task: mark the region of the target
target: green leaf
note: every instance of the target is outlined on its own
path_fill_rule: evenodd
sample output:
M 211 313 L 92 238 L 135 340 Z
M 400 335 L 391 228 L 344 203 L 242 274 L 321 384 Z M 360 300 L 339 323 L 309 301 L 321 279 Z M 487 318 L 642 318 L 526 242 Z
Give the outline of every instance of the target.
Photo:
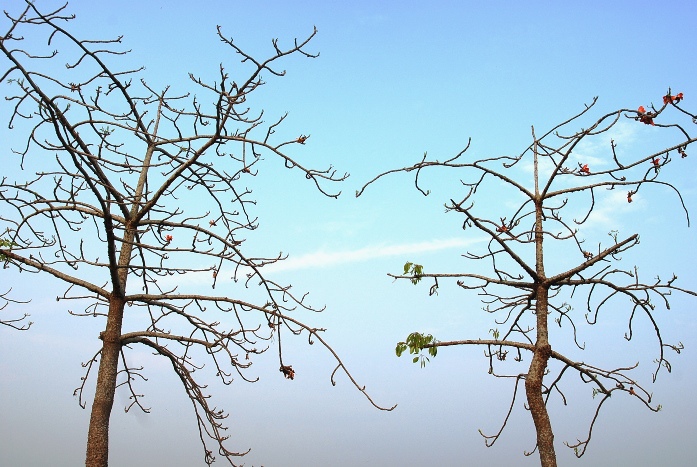
M 416 363 L 419 359 L 419 357 L 417 356 L 413 358 L 413 363 Z
M 7 248 L 11 248 L 16 245 L 16 244 L 9 240 L 4 239 L 0 239 L 0 247 Z M 0 261 L 4 261 L 6 259 L 5 255 L 0 254 Z
M 408 274 L 410 270 L 413 263 L 410 262 L 406 262 L 404 266 L 404 275 Z
M 399 342 L 401 343 L 398 343 L 395 350 L 396 352 L 397 357 L 401 357 L 401 356 L 406 348 L 406 344 L 402 343 L 404 342 Z
M 403 274 L 406 275 L 410 274 L 413 276 L 411 280 L 412 284 L 417 284 L 421 280 L 421 276 L 423 273 L 423 265 L 415 264 L 411 262 L 407 262 L 404 266 Z

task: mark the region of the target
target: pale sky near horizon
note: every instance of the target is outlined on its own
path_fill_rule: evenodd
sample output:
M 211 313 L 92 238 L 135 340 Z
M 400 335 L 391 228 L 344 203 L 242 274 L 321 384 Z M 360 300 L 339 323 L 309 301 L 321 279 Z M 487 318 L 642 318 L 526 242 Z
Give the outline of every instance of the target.
M 279 135 L 312 135 L 296 156 L 316 168 L 332 165 L 351 174 L 338 200 L 324 198 L 301 176 L 267 155 L 255 192 L 261 228 L 249 237 L 249 246 L 269 254 L 288 253 L 290 258 L 275 269 L 278 281 L 310 293 L 311 303 L 328 308 L 321 314 L 304 316 L 306 322 L 328 329 L 324 336 L 378 404 L 399 406 L 392 412 L 376 411 L 343 375 L 332 388 L 329 378 L 335 364 L 326 350 L 302 337 L 284 340 L 284 349 L 298 376 L 292 381 L 282 379 L 273 350 L 259 357 L 247 374 L 261 381 L 223 386 L 206 374 L 214 404 L 229 411 L 230 447 L 251 453 L 238 461 L 249 466 L 378 466 L 539 465 L 538 455 L 522 456 L 535 445 L 532 421 L 520 401 L 498 443 L 488 449 L 477 430 L 495 434 L 506 415 L 513 383 L 489 376 L 481 348 L 445 348 L 423 369 L 394 354 L 395 344 L 413 330 L 433 333 L 440 340 L 487 338 L 494 319 L 483 311 L 477 296 L 442 280 L 438 296 L 428 297 L 428 284 L 394 283 L 385 273 L 399 271 L 406 260 L 423 264 L 428 272 L 462 271 L 462 253 L 486 247 L 478 233 L 461 230 L 463 218 L 443 211 L 444 202 L 461 195 L 460 173 L 441 169 L 423 173 L 422 185 L 434 191 L 425 198 L 414 189 L 413 173 L 386 176 L 357 199 L 353 193 L 380 172 L 416 163 L 425 152 L 441 161 L 459 152 L 472 136 L 472 157 L 519 154 L 531 143 L 531 125 L 539 134 L 583 109 L 596 96 L 600 97 L 589 117 L 596 118 L 615 109 L 659 104 L 668 87 L 685 94 L 685 108 L 697 111 L 696 46 L 692 41 L 697 8 L 687 1 L 552 2 L 358 1 L 100 1 L 74 0 L 67 8 L 78 16 L 68 27 L 82 37 L 101 38 L 123 35 L 132 63 L 146 65 L 143 75 L 152 87 L 188 91 L 188 72 L 215 77 L 222 62 L 233 77 L 240 69 L 238 58 L 217 39 L 215 26 L 258 59 L 272 53 L 271 38 L 287 45 L 319 29 L 308 50 L 321 53 L 317 59 L 293 57 L 282 64 L 288 74 L 282 78 L 269 76 L 254 105 L 264 109 L 269 122 L 288 111 Z M 591 414 L 590 388 L 571 376 L 564 385 L 570 405 L 563 407 L 557 398 L 550 408 L 560 466 L 690 466 L 694 460 L 692 443 L 697 437 L 697 405 L 692 394 L 697 383 L 697 322 L 694 297 L 674 295 L 669 310 L 656 312 L 665 342 L 685 344 L 682 355 L 667 354 L 674 372 L 661 372 L 655 385 L 649 382 L 657 347 L 649 320 L 637 319 L 632 342 L 623 340 L 629 306 L 604 315 L 596 327 L 582 326 L 581 339 L 588 349 L 571 357 L 588 363 L 621 366 L 641 362 L 636 375 L 664 408 L 656 414 L 626 397 L 611 398 L 603 408 L 587 453 L 579 460 L 562 443 L 585 437 Z M 7 307 L 4 314 L 31 313 L 32 329 L 22 333 L 0 326 L 0 466 L 70 466 L 83 464 L 89 410 L 81 410 L 72 394 L 84 372 L 80 365 L 97 351 L 100 320 L 70 317 L 65 303 L 54 300 L 63 288 L 46 277 L 21 275 L 5 269 L 1 284 L 11 284 L 14 296 L 32 303 Z M 694 271 L 697 209 L 694 148 L 689 157 L 666 166 L 664 172 L 681 190 L 694 224 L 689 229 L 673 195 L 660 189 L 642 191 L 630 206 L 622 193 L 604 197 L 586 231 L 589 243 L 607 242 L 608 230 L 641 234 L 642 243 L 623 256 L 621 267 L 638 266 L 645 279 L 677 273 L 682 287 L 697 290 Z M 110 466 L 205 466 L 191 407 L 168 365 L 141 350 L 133 353 L 134 362 L 143 364 L 148 381 L 139 386 L 152 413 L 122 412 L 128 395 L 118 393 L 112 416 Z M 630 120 L 621 122 L 612 135 L 631 158 L 664 139 L 655 129 Z M 586 161 L 602 167 L 607 137 L 581 149 Z M 5 158 L 14 141 L 2 122 L 0 157 Z M 552 345 L 564 346 L 565 334 L 552 329 Z M 35 0 L 44 11 L 62 3 L 54 0 Z M 11 0 L 2 7 L 16 13 L 23 2 Z M 492 209 L 508 200 L 489 199 Z

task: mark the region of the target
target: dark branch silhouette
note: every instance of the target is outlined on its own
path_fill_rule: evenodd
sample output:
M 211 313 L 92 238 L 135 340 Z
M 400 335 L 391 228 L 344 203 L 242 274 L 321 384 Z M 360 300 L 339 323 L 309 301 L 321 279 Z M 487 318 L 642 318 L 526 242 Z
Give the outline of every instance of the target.
M 283 254 L 255 255 L 245 247 L 245 240 L 258 226 L 251 189 L 245 187 L 259 174 L 263 154 L 281 160 L 289 170 L 288 178 L 301 174 L 324 195 L 335 198 L 340 192 L 333 187 L 349 175 L 331 168 L 313 169 L 296 157 L 310 135 L 279 141 L 274 132 L 287 116 L 269 122 L 247 102 L 250 95 L 265 84 L 262 74 L 280 77 L 286 73 L 279 67 L 286 55 L 317 56 L 306 49 L 317 31 L 285 48 L 275 39 L 270 57 L 259 61 L 245 52 L 218 27 L 217 34 L 227 53 L 242 60 L 234 79 L 221 63 L 215 81 L 189 74 L 189 91 L 181 94 L 169 87 L 157 91 L 147 84 L 139 68 L 118 69 L 119 58 L 125 54 L 120 37 L 112 40 L 78 39 L 64 26 L 74 17 L 65 13 L 67 5 L 44 14 L 29 0 L 21 12 L 4 12 L 9 23 L 0 37 L 3 60 L 0 75 L 5 94 L 3 115 L 16 136 L 11 148 L 21 173 L 2 177 L 0 184 L 1 261 L 23 273 L 53 277 L 67 286 L 59 300 L 82 302 L 83 311 L 70 311 L 73 315 L 105 318 L 101 347 L 84 365 L 86 374 L 75 394 L 84 408 L 86 384 L 97 376 L 88 437 L 86 465 L 107 466 L 109 419 L 116 389 L 122 385 L 130 394 L 130 406 L 148 412 L 136 387 L 145 370 L 128 364 L 128 350 L 141 345 L 170 362 L 193 406 L 207 463 L 213 463 L 215 450 L 232 464 L 234 457 L 245 454 L 228 449 L 224 412 L 212 404 L 196 372 L 208 364 L 223 383 L 230 384 L 236 377 L 256 382 L 247 372 L 254 356 L 276 347 L 281 375 L 292 380 L 297 372 L 283 357 L 282 336 L 307 334 L 311 343 L 317 339 L 336 359 L 336 371 L 340 369 L 374 406 L 380 408 L 348 371 L 341 359 L 320 335 L 323 330 L 301 321 L 302 312 L 322 311 L 308 303 L 306 294 L 295 294 L 290 286 L 277 283 L 267 274 L 268 266 L 283 260 Z M 199 292 L 204 287 L 225 286 L 226 292 L 213 295 Z M 2 321 L 9 326 L 26 330 L 21 318 Z M 12 301 L 4 292 L 2 308 Z
M 499 431 L 493 435 L 482 434 L 488 447 L 496 442 L 506 426 L 518 394 L 518 383 L 524 380 L 527 404 L 536 427 L 536 446 L 528 455 L 538 449 L 542 466 L 556 466 L 554 435 L 546 404 L 554 394 L 567 402 L 559 383 L 563 376 L 576 373 L 582 382 L 593 386 L 593 396 L 600 396 L 586 438 L 567 445 L 580 457 L 586 450 L 601 408 L 614 392 L 624 392 L 639 400 L 652 411 L 659 411 L 660 405 L 653 405 L 651 394 L 630 375 L 637 365 L 608 369 L 586 363 L 556 350 L 551 344 L 558 345 L 549 326 L 551 317 L 559 327 L 571 326 L 574 346 L 580 351 L 586 347 L 576 339 L 580 319 L 591 325 L 597 323 L 605 309 L 629 306 L 626 339 L 631 341 L 636 317 L 643 314 L 651 324 L 656 340 L 656 365 L 653 375 L 654 382 L 661 369 L 672 370 L 665 350 L 682 351 L 683 345 L 665 343 L 655 308 L 662 306 L 668 309 L 671 293 L 679 292 L 695 296 L 695 292 L 677 286 L 675 275 L 668 280 L 642 281 L 637 268 L 624 269 L 617 266 L 621 254 L 639 244 L 638 233 L 622 238 L 614 231 L 610 233 L 611 242 L 599 242 L 597 250 L 585 246 L 581 231 L 597 206 L 599 190 L 626 190 L 626 202 L 631 203 L 636 195 L 655 186 L 668 187 L 683 210 L 688 227 L 690 217 L 679 189 L 663 177 L 662 170 L 670 164 L 688 164 L 687 147 L 697 140 L 686 129 L 685 123 L 667 122 L 671 119 L 689 118 L 687 125 L 697 123 L 697 117 L 682 107 L 683 94 L 672 95 L 669 89 L 660 107 L 616 110 L 592 121 L 588 128 L 565 134 L 566 129 L 587 117 L 597 99 L 577 114 L 538 137 L 532 128 L 532 142 L 519 156 L 500 156 L 471 160 L 466 153 L 471 142 L 458 154 L 442 162 L 424 157 L 414 165 L 381 173 L 356 192 L 357 197 L 384 175 L 402 172 L 415 172 L 415 187 L 426 196 L 430 192 L 420 186 L 419 175 L 425 168 L 440 167 L 462 170 L 465 197 L 450 200 L 445 206 L 447 211 L 463 216 L 463 230 L 481 232 L 489 239 L 485 251 L 462 255 L 468 260 L 488 263 L 491 275 L 470 272 L 440 273 L 426 272 L 437 267 L 407 263 L 402 274 L 388 274 L 394 279 L 416 282 L 433 279 L 429 294 L 434 295 L 443 279 L 453 279 L 464 291 L 476 291 L 485 311 L 495 316 L 496 327 L 489 330 L 494 339 L 474 339 L 440 342 L 432 336 L 416 332 L 396 345 L 398 357 L 408 349 L 422 365 L 428 360 L 423 351 L 434 357 L 438 348 L 450 346 L 485 346 L 491 375 L 516 380 L 511 405 Z M 580 144 L 599 135 L 607 134 L 620 122 L 636 125 L 645 124 L 670 132 L 671 144 L 658 151 L 643 155 L 618 153 L 619 142 L 611 141 L 604 154 L 604 163 L 597 169 L 581 158 Z M 532 355 L 526 371 L 515 374 L 497 374 L 496 366 L 507 359 L 510 352 L 517 363 Z M 485 186 L 493 186 L 507 195 L 493 207 L 476 205 Z M 579 317 L 568 300 L 584 294 L 585 316 Z M 568 262 L 568 269 L 551 274 L 546 271 Z M 544 253 L 555 247 L 553 259 Z M 564 262 L 559 260 L 557 251 L 563 251 Z

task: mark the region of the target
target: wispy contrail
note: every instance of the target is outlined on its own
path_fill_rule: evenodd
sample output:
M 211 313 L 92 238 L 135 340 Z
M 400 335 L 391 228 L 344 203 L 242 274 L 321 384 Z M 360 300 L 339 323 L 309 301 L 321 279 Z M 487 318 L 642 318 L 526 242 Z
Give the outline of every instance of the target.
M 335 266 L 335 265 L 365 261 L 381 257 L 397 256 L 408 254 L 413 256 L 419 253 L 455 248 L 466 247 L 485 240 L 484 238 L 467 239 L 459 238 L 444 239 L 412 243 L 386 245 L 384 244 L 367 246 L 358 249 L 338 251 L 322 250 L 290 257 L 283 261 L 267 266 L 267 271 L 273 272 Z

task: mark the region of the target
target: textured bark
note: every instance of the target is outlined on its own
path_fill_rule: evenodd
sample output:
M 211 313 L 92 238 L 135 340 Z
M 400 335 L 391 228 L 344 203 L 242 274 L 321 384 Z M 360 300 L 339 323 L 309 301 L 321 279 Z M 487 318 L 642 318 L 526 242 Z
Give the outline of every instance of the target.
M 108 467 L 109 435 L 110 416 L 113 405 L 116 387 L 120 352 L 122 344 L 121 339 L 123 319 L 124 315 L 126 286 L 135 233 L 132 224 L 126 231 L 119 255 L 117 273 L 112 275 L 114 281 L 105 331 L 100 334 L 100 338 L 103 342 L 97 379 L 97 383 L 88 432 L 86 459 L 85 463 L 86 467 Z M 136 201 L 140 200 L 145 182 L 151 150 L 150 150 L 140 177 L 136 195 Z M 135 216 L 137 203 L 135 203 L 130 215 Z
M 546 284 L 547 279 L 545 275 L 543 242 L 544 238 L 543 217 L 543 201 L 539 194 L 537 146 L 535 148 L 534 168 L 535 188 L 535 217 L 536 274 L 537 278 L 535 288 L 535 304 L 537 335 L 534 353 L 525 382 L 527 401 L 536 430 L 538 450 L 542 467 L 557 467 L 554 445 L 554 436 L 543 394 L 543 380 L 551 352 L 548 331 L 548 304 L 549 290 Z
M 104 467 L 108 465 L 109 434 L 109 424 L 110 416 L 113 405 L 121 345 L 120 341 L 124 307 L 123 299 L 112 296 L 109 311 L 106 329 L 100 336 L 103 342 L 96 387 L 95 397 L 93 402 L 88 434 L 87 449 L 85 466 L 90 467 Z
M 549 358 L 551 354 L 551 347 L 548 341 L 547 328 L 547 306 L 548 290 L 542 286 L 538 286 L 536 307 L 538 334 L 534 354 L 525 382 L 526 393 L 528 404 L 536 429 L 538 450 L 542 467 L 557 467 L 554 445 L 554 435 L 542 391 L 543 387 L 543 379 Z

